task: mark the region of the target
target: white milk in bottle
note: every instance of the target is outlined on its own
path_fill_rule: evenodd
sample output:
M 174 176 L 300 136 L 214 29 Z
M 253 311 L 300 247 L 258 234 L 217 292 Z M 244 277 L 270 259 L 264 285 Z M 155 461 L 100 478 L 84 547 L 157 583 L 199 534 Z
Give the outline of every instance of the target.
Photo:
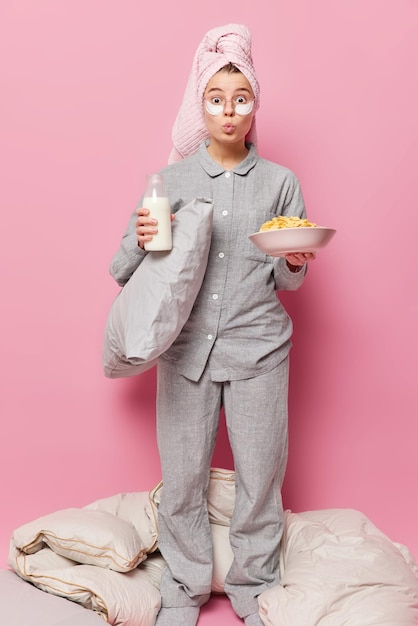
M 154 234 L 152 240 L 144 243 L 145 250 L 150 251 L 167 251 L 172 249 L 171 209 L 165 189 L 163 178 L 160 174 L 147 175 L 147 183 L 142 205 L 150 210 L 150 217 L 154 218 L 158 220 L 157 228 L 158 232 Z

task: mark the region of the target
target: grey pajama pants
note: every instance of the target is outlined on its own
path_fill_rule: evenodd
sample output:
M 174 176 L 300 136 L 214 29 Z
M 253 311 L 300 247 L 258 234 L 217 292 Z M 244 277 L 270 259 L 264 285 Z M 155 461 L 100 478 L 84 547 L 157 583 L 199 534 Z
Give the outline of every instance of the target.
M 220 407 L 224 405 L 228 434 L 234 459 L 236 486 L 236 502 L 230 530 L 230 542 L 235 557 L 225 582 L 225 589 L 238 616 L 243 617 L 258 611 L 257 595 L 279 582 L 279 546 L 283 531 L 284 516 L 281 495 L 281 490 L 287 459 L 288 430 L 287 425 L 288 378 L 288 357 L 281 364 L 268 373 L 250 379 L 226 382 L 212 382 L 208 368 L 198 382 L 191 381 L 169 369 L 161 362 L 158 366 L 157 412 L 157 437 L 162 469 L 163 489 L 158 515 L 159 533 L 159 547 L 167 563 L 161 584 L 162 603 L 163 607 L 200 606 L 208 600 L 211 590 L 212 568 L 212 544 L 206 502 L 211 462 L 218 426 Z

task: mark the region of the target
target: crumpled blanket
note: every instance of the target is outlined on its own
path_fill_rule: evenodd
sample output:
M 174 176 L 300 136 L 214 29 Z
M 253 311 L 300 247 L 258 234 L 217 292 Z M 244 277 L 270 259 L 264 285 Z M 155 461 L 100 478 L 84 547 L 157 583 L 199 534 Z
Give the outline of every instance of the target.
M 348 626 L 413 626 L 418 624 L 418 568 L 409 550 L 404 546 L 393 542 L 362 513 L 347 508 L 296 513 L 286 510 L 285 530 L 280 551 L 281 583 L 259 595 L 260 615 L 265 626 Z M 159 586 L 165 564 L 158 550 L 157 510 L 163 485 L 159 483 L 149 492 L 120 494 L 99 500 L 81 509 L 70 508 L 41 517 L 15 530 L 10 543 L 9 565 L 20 577 L 47 592 L 72 600 L 97 613 L 104 621 L 115 626 L 153 626 L 161 604 Z M 213 592 L 222 593 L 225 578 L 233 557 L 229 541 L 229 527 L 234 505 L 234 473 L 226 470 L 211 469 L 208 507 L 214 550 Z
M 148 492 L 122 494 L 98 501 L 82 509 L 66 509 L 49 514 L 24 525 L 14 531 L 10 544 L 8 565 L 20 576 L 44 591 L 73 600 L 94 611 L 106 622 L 118 626 L 153 626 L 160 607 L 159 585 L 164 564 L 162 557 L 156 552 L 156 524 Z
M 34 520 L 16 529 L 11 537 L 8 564 L 20 577 L 46 592 L 64 597 L 94 611 L 106 622 L 115 626 L 153 626 L 161 604 L 159 586 L 165 563 L 158 551 L 157 509 L 162 486 L 161 482 L 149 492 L 125 493 L 98 500 L 82 508 L 70 508 L 54 512 Z M 228 538 L 228 526 L 232 514 L 234 498 L 234 472 L 212 469 L 208 502 L 211 524 L 226 528 L 221 540 L 227 545 L 217 549 L 217 566 L 214 572 L 213 591 L 222 593 L 225 574 L 232 561 L 232 553 Z

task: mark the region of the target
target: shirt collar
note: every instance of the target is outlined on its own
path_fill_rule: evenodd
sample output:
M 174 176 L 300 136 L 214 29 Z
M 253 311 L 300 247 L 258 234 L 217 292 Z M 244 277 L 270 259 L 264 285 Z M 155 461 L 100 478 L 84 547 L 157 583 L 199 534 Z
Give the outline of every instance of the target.
M 209 140 L 207 139 L 202 141 L 198 149 L 197 153 L 200 164 L 209 176 L 214 177 L 221 175 L 226 171 L 224 167 L 219 164 L 212 159 L 207 150 L 207 146 L 209 145 Z M 251 143 L 248 144 L 249 151 L 245 159 L 232 169 L 231 171 L 239 175 L 245 175 L 255 166 L 258 159 L 257 151 L 255 145 Z

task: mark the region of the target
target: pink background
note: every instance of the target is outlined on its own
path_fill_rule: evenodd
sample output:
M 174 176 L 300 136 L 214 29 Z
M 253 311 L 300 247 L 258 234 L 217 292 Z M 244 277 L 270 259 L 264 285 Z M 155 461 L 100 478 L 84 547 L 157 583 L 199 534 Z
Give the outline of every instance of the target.
M 295 511 L 336 507 L 359 509 L 394 540 L 405 544 L 418 556 L 417 447 L 417 340 L 416 213 L 418 9 L 417 1 L 347 0 L 302 0 L 225 3 L 217 0 L 204 4 L 191 0 L 157 3 L 99 0 L 3 0 L 0 10 L 1 128 L 1 314 L 0 565 L 6 565 L 9 538 L 15 527 L 57 509 L 84 504 L 118 492 L 148 490 L 161 478 L 155 439 L 155 370 L 131 380 L 106 380 L 100 367 L 104 322 L 118 288 L 109 275 L 108 265 L 143 187 L 145 174 L 167 164 L 171 127 L 182 96 L 194 51 L 207 29 L 231 22 L 245 23 L 252 31 L 254 59 L 262 89 L 262 106 L 257 118 L 260 153 L 293 169 L 302 182 L 310 219 L 339 230 L 331 245 L 318 256 L 301 291 L 282 296 L 295 323 L 291 371 L 290 422 L 290 457 L 284 492 L 285 506 Z M 223 427 L 213 465 L 233 467 Z M 241 623 L 229 612 L 230 623 Z

